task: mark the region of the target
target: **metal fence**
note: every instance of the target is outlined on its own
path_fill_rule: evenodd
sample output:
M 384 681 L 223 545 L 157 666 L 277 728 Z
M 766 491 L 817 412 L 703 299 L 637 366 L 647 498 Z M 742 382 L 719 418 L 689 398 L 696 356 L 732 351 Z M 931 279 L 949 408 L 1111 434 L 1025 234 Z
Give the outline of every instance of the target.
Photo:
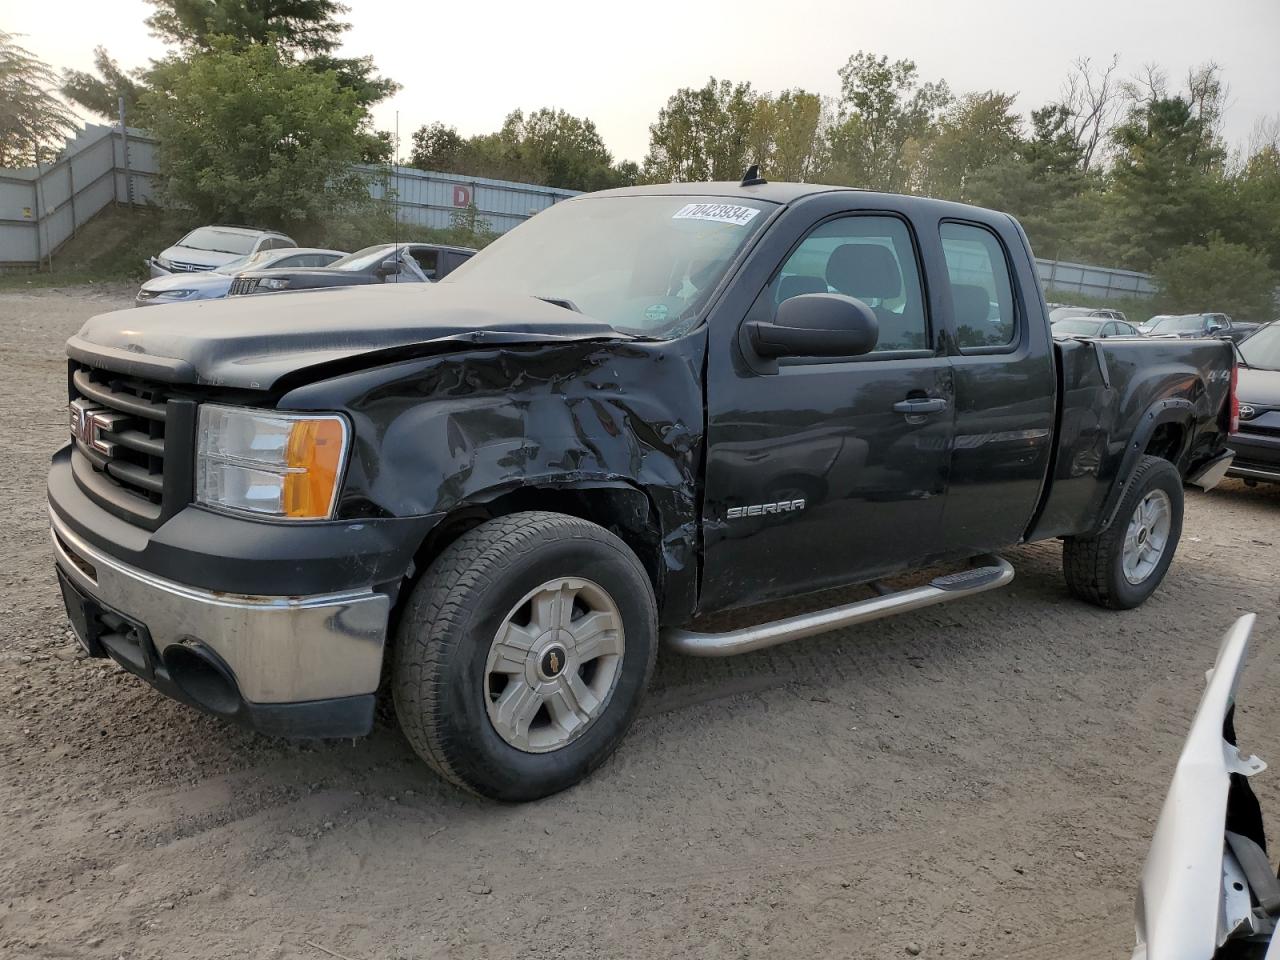
M 456 216 L 474 205 L 479 218 L 494 232 L 505 232 L 556 202 L 576 195 L 577 191 L 513 182 L 426 171 L 402 166 L 365 166 L 360 168 L 370 175 L 370 193 L 376 199 L 388 199 L 398 210 L 401 221 L 431 228 L 449 228 Z
M 1067 262 L 1037 259 L 1037 271 L 1043 286 L 1052 288 L 1058 292 L 1073 293 L 1099 299 L 1148 299 L 1158 291 L 1150 274 Z
M 78 229 L 110 203 L 152 202 L 155 192 L 154 178 L 158 171 L 155 154 L 155 141 L 141 130 L 90 124 L 68 143 L 58 161 L 24 169 L 0 169 L 0 267 L 31 267 L 48 260 Z

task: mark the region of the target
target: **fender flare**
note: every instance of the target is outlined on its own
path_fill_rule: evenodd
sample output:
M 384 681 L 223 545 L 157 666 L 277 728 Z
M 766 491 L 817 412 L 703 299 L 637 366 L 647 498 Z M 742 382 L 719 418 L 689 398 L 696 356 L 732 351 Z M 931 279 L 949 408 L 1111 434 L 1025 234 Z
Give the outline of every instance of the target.
M 1121 499 L 1129 487 L 1136 469 L 1154 434 L 1160 426 L 1170 423 L 1176 423 L 1185 427 L 1194 420 L 1195 405 L 1185 398 L 1166 398 L 1151 404 L 1143 414 L 1125 451 L 1121 464 L 1100 512 L 1101 519 L 1092 534 L 1097 535 L 1108 529 L 1113 521 Z M 1174 465 L 1182 472 L 1179 463 L 1185 450 L 1180 450 Z M 1186 437 L 1191 435 L 1187 430 Z
M 486 487 L 468 491 L 448 507 L 441 518 L 442 523 L 459 513 L 486 508 L 495 501 L 523 492 L 608 493 L 625 498 L 640 516 L 642 507 L 648 524 L 632 524 L 628 531 L 634 533 L 652 532 L 652 540 L 648 545 L 654 552 L 656 591 L 659 595 L 661 621 L 686 622 L 696 605 L 700 565 L 698 551 L 699 547 L 696 514 L 685 522 L 666 499 L 656 496 L 654 489 L 640 484 L 631 478 L 609 475 L 559 474 L 550 473 L 513 477 Z

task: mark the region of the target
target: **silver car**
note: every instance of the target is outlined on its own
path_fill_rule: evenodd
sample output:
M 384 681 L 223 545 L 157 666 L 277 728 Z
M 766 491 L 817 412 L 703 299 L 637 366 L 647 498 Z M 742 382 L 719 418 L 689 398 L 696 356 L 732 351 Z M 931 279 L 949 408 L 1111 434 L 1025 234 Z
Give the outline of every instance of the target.
M 174 273 L 185 273 L 209 271 L 239 258 L 263 251 L 298 247 L 294 240 L 279 232 L 239 226 L 211 225 L 197 228 L 147 262 L 152 278 Z
M 242 271 L 271 268 L 321 268 L 347 255 L 341 251 L 317 248 L 290 248 L 266 250 L 237 258 L 211 270 L 192 273 L 165 274 L 146 281 L 137 294 L 135 304 L 139 306 L 226 298 L 234 276 Z

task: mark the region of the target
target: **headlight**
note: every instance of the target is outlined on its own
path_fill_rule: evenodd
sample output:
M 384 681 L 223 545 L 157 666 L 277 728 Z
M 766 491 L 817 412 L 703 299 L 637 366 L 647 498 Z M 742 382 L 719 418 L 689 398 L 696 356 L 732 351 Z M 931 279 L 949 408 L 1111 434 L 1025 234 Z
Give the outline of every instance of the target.
M 277 290 L 288 288 L 290 280 L 283 278 L 267 278 L 260 280 L 258 285 L 260 289 Z
M 169 299 L 173 300 L 186 298 L 197 292 L 193 289 L 177 289 L 175 290 L 163 290 L 150 295 L 156 299 Z
M 156 261 L 157 265 L 166 270 L 172 270 L 173 268 L 172 262 L 162 256 L 157 256 Z
M 348 425 L 341 415 L 298 415 L 208 404 L 200 407 L 196 465 L 196 500 L 202 504 L 228 510 L 287 519 L 327 519 L 332 515 L 345 462 L 348 443 Z

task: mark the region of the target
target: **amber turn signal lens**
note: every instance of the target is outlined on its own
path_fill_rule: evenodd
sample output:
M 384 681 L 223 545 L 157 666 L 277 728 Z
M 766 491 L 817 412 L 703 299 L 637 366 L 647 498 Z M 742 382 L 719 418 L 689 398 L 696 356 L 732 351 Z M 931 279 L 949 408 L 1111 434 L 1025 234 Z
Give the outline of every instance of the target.
M 339 417 L 299 420 L 293 424 L 288 441 L 282 503 L 286 517 L 303 519 L 324 519 L 331 515 L 345 452 L 346 432 L 344 423 Z

